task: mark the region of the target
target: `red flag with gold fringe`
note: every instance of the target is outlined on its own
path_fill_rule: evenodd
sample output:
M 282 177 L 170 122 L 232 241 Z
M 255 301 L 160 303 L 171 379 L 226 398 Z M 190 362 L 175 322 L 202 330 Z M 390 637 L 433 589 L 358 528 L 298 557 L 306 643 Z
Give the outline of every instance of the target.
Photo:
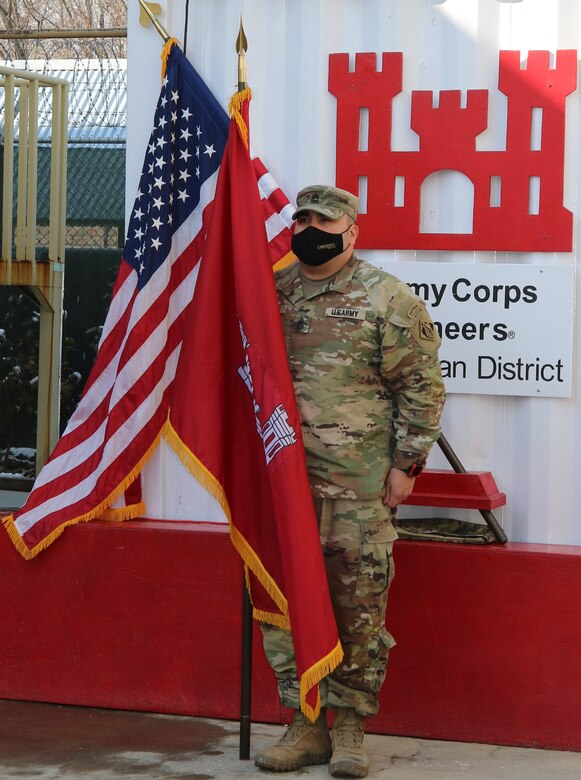
M 174 447 L 195 476 L 219 500 L 229 520 L 232 541 L 245 563 L 256 618 L 292 630 L 301 694 L 301 708 L 313 720 L 319 712 L 318 682 L 340 662 L 342 653 L 330 599 L 315 515 L 308 481 L 298 413 L 286 353 L 259 194 L 248 149 L 247 124 L 243 116 L 249 100 L 248 90 L 234 97 L 230 129 L 219 174 L 212 215 L 196 289 L 196 306 L 192 308 L 183 347 L 176 380 L 182 389 L 180 404 L 173 404 L 169 417 Z

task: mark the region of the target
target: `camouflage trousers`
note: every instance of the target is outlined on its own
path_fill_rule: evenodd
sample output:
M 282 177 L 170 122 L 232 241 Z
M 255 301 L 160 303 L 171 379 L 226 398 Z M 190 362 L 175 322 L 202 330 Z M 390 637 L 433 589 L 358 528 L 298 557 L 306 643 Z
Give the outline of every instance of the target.
M 321 706 L 354 708 L 362 716 L 376 715 L 378 708 L 378 694 L 385 677 L 389 650 L 396 643 L 384 627 L 389 586 L 394 576 L 392 548 L 397 535 L 393 526 L 391 510 L 382 504 L 381 498 L 370 500 L 353 500 L 320 498 L 314 499 L 331 598 L 344 655 L 343 662 L 320 684 Z M 275 673 L 280 698 L 283 705 L 295 709 L 299 708 L 299 689 L 291 635 L 282 629 L 263 623 L 261 627 L 266 656 Z

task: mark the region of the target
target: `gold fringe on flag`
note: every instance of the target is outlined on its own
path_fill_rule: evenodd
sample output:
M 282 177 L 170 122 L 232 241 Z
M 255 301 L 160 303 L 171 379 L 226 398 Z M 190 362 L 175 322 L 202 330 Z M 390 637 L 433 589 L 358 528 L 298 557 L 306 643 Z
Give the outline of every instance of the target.
M 167 39 L 162 49 L 161 55 L 162 65 L 162 74 L 161 72 L 162 81 L 165 76 L 167 66 L 167 62 L 171 49 L 175 43 L 177 45 L 179 44 L 178 40 L 174 37 Z
M 142 500 L 141 502 L 121 507 L 115 507 L 109 508 L 103 511 L 99 518 L 101 520 L 114 523 L 122 522 L 129 519 L 133 519 L 142 515 L 146 512 L 146 504 Z
M 299 694 L 301 711 L 313 722 L 316 720 L 320 712 L 320 693 L 317 689 L 317 702 L 314 708 L 307 703 L 306 697 L 309 690 L 318 684 L 321 680 L 332 672 L 341 661 L 344 655 L 340 642 L 338 642 L 335 648 L 326 656 L 304 672 L 300 679 Z
M 110 509 L 111 504 L 127 489 L 138 476 L 158 445 L 161 435 L 161 430 L 153 443 L 135 467 L 109 495 L 106 499 L 89 512 L 66 522 L 57 527 L 32 549 L 27 547 L 17 529 L 12 514 L 2 518 L 2 522 L 11 540 L 18 551 L 26 560 L 30 560 L 53 543 L 64 531 L 67 527 L 97 519 L 113 520 L 119 522 L 123 520 L 136 518 L 145 512 L 145 506 L 143 502 L 116 509 Z
M 257 609 L 253 603 L 253 618 L 260 622 L 265 622 L 289 632 L 291 631 L 290 619 L 282 614 L 278 614 Z M 246 587 L 251 603 L 252 603 L 252 597 L 250 579 L 250 568 L 244 563 L 244 572 Z
M 233 95 L 230 100 L 228 108 L 230 116 L 236 121 L 239 131 L 246 147 L 248 148 L 248 128 L 246 123 L 242 114 L 242 108 L 245 101 L 252 99 L 252 91 L 247 87 Z M 279 271 L 293 264 L 297 259 L 293 252 L 289 251 L 281 258 L 277 261 L 273 267 L 273 272 Z
M 284 269 L 297 262 L 297 258 L 292 251 L 289 251 L 273 265 L 273 273 Z
M 163 436 L 195 479 L 214 497 L 221 507 L 228 520 L 230 537 L 232 544 L 242 559 L 245 566 L 251 570 L 281 613 L 254 610 L 254 616 L 260 620 L 290 631 L 290 623 L 288 615 L 288 603 L 278 586 L 266 570 L 255 551 L 233 523 L 230 507 L 223 487 L 215 477 L 183 442 L 171 424 L 169 417 L 163 429 Z
M 243 116 L 242 115 L 242 108 L 244 101 L 252 99 L 252 91 L 247 87 L 241 91 L 234 94 L 230 100 L 228 108 L 230 116 L 235 120 L 245 145 L 248 149 L 248 128 Z
M 223 488 L 220 483 L 179 437 L 168 418 L 163 430 L 163 436 L 195 479 L 218 501 L 228 520 L 231 541 L 243 561 L 247 588 L 250 595 L 249 580 L 249 570 L 253 573 L 281 612 L 277 613 L 259 610 L 253 607 L 253 618 L 290 632 L 291 628 L 288 610 L 288 603 L 278 586 L 266 570 L 254 550 L 232 522 L 230 507 Z M 343 651 L 339 641 L 336 646 L 329 654 L 305 671 L 300 680 L 300 705 L 303 712 L 313 723 L 320 713 L 320 695 L 317 691 L 317 702 L 314 708 L 307 701 L 307 695 L 310 689 L 314 687 L 338 665 L 343 658 Z

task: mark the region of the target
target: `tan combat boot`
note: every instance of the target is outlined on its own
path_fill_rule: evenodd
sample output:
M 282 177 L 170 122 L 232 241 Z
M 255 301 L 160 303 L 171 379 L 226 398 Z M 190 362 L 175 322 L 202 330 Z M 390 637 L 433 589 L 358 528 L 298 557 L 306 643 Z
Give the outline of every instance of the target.
M 332 740 L 332 755 L 329 767 L 329 773 L 334 777 L 348 777 L 359 778 L 368 776 L 369 761 L 363 745 L 364 731 L 364 718 L 351 708 L 341 708 L 336 710 L 336 714 L 331 736 Z
M 300 711 L 296 709 L 293 721 L 276 745 L 257 754 L 255 758 L 255 765 L 260 768 L 275 771 L 291 771 L 304 766 L 328 763 L 331 755 L 331 742 L 326 721 L 326 713 L 323 709 L 315 723 L 311 723 Z

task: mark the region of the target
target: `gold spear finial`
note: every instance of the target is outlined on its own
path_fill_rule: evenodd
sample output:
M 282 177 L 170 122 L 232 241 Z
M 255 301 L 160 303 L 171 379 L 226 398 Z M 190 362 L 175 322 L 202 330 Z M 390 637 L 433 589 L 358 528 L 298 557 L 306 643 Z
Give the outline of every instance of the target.
M 238 36 L 236 40 L 236 51 L 238 55 L 238 91 L 243 91 L 246 87 L 246 68 L 245 55 L 248 49 L 248 43 L 245 34 L 242 22 L 242 15 L 240 15 L 240 24 Z
M 161 14 L 161 6 L 156 3 L 149 3 L 144 0 L 138 0 L 140 7 L 140 23 L 143 27 L 147 25 L 147 19 L 151 20 L 152 24 L 164 40 L 166 43 L 170 38 L 169 34 L 156 18 L 156 14 Z

